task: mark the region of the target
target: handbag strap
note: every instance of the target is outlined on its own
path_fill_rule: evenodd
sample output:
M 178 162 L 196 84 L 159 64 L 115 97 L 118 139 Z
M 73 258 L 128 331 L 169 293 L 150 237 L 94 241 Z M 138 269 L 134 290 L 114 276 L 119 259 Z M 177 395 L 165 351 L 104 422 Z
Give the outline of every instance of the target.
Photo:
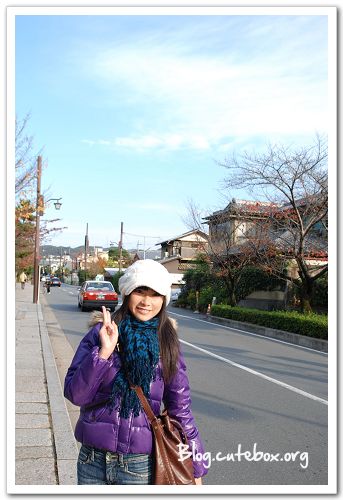
M 134 390 L 135 390 L 136 393 L 138 397 L 145 412 L 149 419 L 151 424 L 157 420 L 156 416 L 153 411 L 147 399 L 144 394 L 142 388 L 139 386 L 130 384 L 130 388 Z

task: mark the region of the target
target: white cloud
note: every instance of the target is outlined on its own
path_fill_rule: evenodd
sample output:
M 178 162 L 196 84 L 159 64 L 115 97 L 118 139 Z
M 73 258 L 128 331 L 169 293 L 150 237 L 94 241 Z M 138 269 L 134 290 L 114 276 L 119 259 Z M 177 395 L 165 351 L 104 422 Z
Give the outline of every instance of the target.
M 143 152 L 151 151 L 152 149 L 171 150 L 185 149 L 206 150 L 210 148 L 210 145 L 207 139 L 203 136 L 191 134 L 186 135 L 176 134 L 152 134 L 150 135 L 119 137 L 117 137 L 112 141 L 100 139 L 90 140 L 83 139 L 81 142 L 92 146 L 97 145 L 110 146 L 116 148 L 122 148 Z
M 164 134 L 162 135 L 145 135 L 138 137 L 119 137 L 114 140 L 113 145 L 120 147 L 132 148 L 141 151 L 153 149 L 157 148 L 162 149 L 174 150 L 184 148 L 197 149 L 204 150 L 209 148 L 209 145 L 205 137 L 193 135 L 169 134 Z
M 271 22 L 249 31 L 250 45 L 256 37 L 256 45 L 265 36 L 261 49 L 249 52 L 239 48 L 243 41 L 236 40 L 231 50 L 229 36 L 226 49 L 221 38 L 222 50 L 217 52 L 200 49 L 188 37 L 186 41 L 179 37 L 143 38 L 139 45 L 125 41 L 116 43 L 115 48 L 102 47 L 92 55 L 93 77 L 113 92 L 113 102 L 121 101 L 133 123 L 135 118 L 140 119 L 145 127 L 127 135 L 116 137 L 110 144 L 142 151 L 156 148 L 173 149 L 188 148 L 205 150 L 224 142 L 226 137 L 283 134 L 311 134 L 316 130 L 326 130 L 327 124 L 326 47 L 311 46 L 312 35 L 311 27 L 298 24 L 297 31 L 294 22 L 289 24 L 284 32 L 283 25 Z
M 97 141 L 85 139 L 82 139 L 81 142 L 87 144 L 91 146 L 95 145 L 97 142 Z
M 100 145 L 111 145 L 111 142 L 107 140 L 97 139 L 99 140 L 92 140 L 84 139 L 80 141 L 83 143 L 91 145 L 89 146 Z
M 152 136 L 144 136 L 142 137 L 135 137 L 137 138 L 129 137 L 119 137 L 115 140 L 113 144 L 120 147 L 120 146 L 129 148 L 138 149 L 138 150 L 142 149 L 146 149 L 153 148 L 159 146 L 161 141 L 156 137 Z

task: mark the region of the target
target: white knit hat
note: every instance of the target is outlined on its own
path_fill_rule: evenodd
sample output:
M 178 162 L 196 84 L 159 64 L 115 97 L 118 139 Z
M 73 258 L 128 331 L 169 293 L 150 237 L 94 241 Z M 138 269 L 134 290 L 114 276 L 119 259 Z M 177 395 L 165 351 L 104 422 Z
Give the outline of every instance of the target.
M 166 298 L 166 306 L 170 300 L 172 279 L 171 276 L 165 267 L 156 261 L 149 259 L 144 260 L 138 260 L 125 270 L 124 275 L 119 280 L 118 284 L 120 292 L 123 298 L 128 295 L 137 288 L 143 286 L 150 288 Z

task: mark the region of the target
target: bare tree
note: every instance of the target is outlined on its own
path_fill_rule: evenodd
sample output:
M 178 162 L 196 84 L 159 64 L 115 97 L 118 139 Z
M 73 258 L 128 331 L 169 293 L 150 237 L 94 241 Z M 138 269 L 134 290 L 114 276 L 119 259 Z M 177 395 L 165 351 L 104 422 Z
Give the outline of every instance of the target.
M 22 119 L 16 117 L 15 128 L 15 185 L 16 205 L 15 209 L 16 225 L 16 269 L 29 268 L 33 264 L 34 244 L 34 236 L 36 216 L 35 213 L 36 209 L 37 157 L 40 153 L 33 153 L 33 136 L 29 135 L 27 131 L 30 114 L 28 114 Z M 61 219 L 41 220 L 40 233 L 41 242 L 45 240 L 53 233 L 61 231 L 67 227 L 52 227 L 50 226 Z M 44 212 L 44 199 L 42 196 L 42 212 Z
M 229 174 L 224 181 L 225 188 L 246 189 L 253 195 L 262 197 L 271 203 L 268 217 L 258 223 L 264 227 L 264 245 L 256 253 L 264 264 L 279 277 L 290 262 L 294 264 L 297 272 L 289 277 L 300 289 L 302 311 L 310 311 L 314 282 L 327 272 L 327 230 L 328 208 L 328 177 L 327 162 L 328 154 L 326 141 L 317 136 L 315 143 L 310 146 L 295 149 L 278 145 L 269 145 L 266 153 L 244 153 L 238 157 L 234 155 L 220 164 L 228 170 Z M 324 260 L 318 265 L 320 258 Z
M 187 219 L 184 221 L 189 228 L 203 230 L 203 224 L 209 224 L 209 233 L 207 243 L 202 245 L 201 249 L 211 263 L 212 271 L 215 276 L 220 277 L 225 285 L 229 304 L 233 306 L 237 305 L 236 291 L 242 277 L 243 271 L 247 266 L 252 265 L 256 262 L 256 252 L 264 242 L 261 231 L 265 229 L 263 225 L 256 225 L 256 220 L 260 219 L 262 215 L 258 210 L 251 212 L 248 218 L 238 210 L 234 210 L 235 201 L 223 210 L 216 211 L 211 214 L 204 217 L 199 209 L 191 199 L 188 203 Z
M 35 154 L 33 152 L 33 137 L 27 133 L 27 128 L 30 117 L 29 113 L 22 119 L 16 117 L 15 126 L 15 174 L 16 178 L 15 185 L 15 193 L 17 197 L 25 198 L 26 199 L 32 196 L 36 181 L 36 158 L 39 153 Z

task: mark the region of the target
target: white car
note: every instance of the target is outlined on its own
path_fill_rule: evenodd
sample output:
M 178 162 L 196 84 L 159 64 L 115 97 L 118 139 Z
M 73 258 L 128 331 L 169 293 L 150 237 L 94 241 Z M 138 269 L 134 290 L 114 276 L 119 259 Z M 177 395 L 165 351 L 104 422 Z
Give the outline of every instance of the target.
M 179 289 L 174 289 L 176 290 L 172 290 L 171 295 L 171 302 L 173 302 L 177 301 L 181 292 L 181 290 Z

